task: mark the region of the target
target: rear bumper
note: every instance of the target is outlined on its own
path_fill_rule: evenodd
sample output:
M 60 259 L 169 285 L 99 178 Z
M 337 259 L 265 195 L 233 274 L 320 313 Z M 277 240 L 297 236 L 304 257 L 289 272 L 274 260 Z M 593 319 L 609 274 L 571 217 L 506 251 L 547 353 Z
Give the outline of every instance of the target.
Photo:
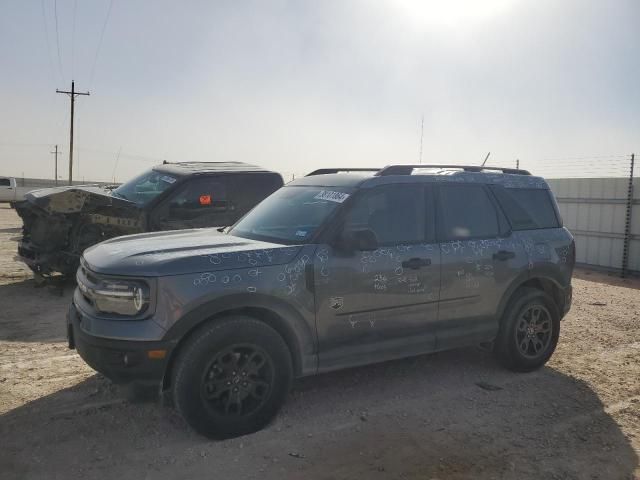
M 175 345 L 173 342 L 116 340 L 100 337 L 89 334 L 82 329 L 83 315 L 72 302 L 67 313 L 67 332 L 69 344 L 69 348 L 75 348 L 83 360 L 94 369 L 115 383 L 159 384 L 162 382 L 170 355 Z M 162 351 L 164 351 L 164 356 L 160 357 Z

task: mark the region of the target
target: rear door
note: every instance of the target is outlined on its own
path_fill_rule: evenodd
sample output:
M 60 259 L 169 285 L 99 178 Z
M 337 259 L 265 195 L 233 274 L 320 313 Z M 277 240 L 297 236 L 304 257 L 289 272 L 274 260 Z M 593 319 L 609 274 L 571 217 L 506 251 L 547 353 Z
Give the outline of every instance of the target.
M 359 192 L 347 209 L 342 228 L 348 230 L 370 229 L 375 233 L 380 247 L 373 251 L 342 252 L 324 244 L 317 248 L 314 266 L 320 370 L 327 370 L 405 356 L 432 350 L 435 346 L 434 326 L 436 321 L 440 278 L 440 252 L 435 242 L 431 192 L 420 184 L 383 185 Z
M 513 238 L 507 221 L 488 188 L 479 184 L 447 184 L 437 186 L 437 226 L 442 263 L 442 269 L 438 331 L 438 350 L 493 339 L 498 329 L 496 311 L 502 296 L 511 282 L 522 269 L 526 270 L 527 260 L 518 241 Z
M 251 173 L 235 174 L 228 177 L 228 188 L 227 193 L 228 201 L 232 202 L 235 207 L 234 213 L 236 217 L 234 221 L 240 218 L 252 209 L 256 205 L 277 190 L 283 186 L 282 178 L 279 174 L 270 172 L 263 172 L 259 173 Z
M 151 225 L 154 230 L 167 230 L 223 226 L 232 225 L 237 217 L 236 211 L 237 206 L 229 197 L 229 190 L 228 179 L 223 176 L 195 176 L 188 179 L 158 205 L 154 209 L 151 213 L 150 220 Z

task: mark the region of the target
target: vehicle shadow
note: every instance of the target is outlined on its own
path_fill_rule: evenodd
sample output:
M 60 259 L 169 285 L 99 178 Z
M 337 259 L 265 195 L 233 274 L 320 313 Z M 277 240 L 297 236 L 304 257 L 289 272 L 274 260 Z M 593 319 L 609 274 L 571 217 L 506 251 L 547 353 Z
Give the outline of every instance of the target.
M 65 317 L 75 286 L 70 282 L 50 284 L 39 286 L 33 278 L 29 278 L 9 283 L 0 285 L 0 298 L 12 299 L 11 301 L 3 302 L 0 311 L 0 341 L 25 342 L 51 342 L 64 341 L 66 337 L 66 330 Z
M 582 268 L 576 268 L 573 273 L 573 278 L 587 281 L 600 283 L 612 286 L 634 289 L 640 289 L 640 277 L 636 276 L 630 276 L 622 279 L 619 274 L 610 273 Z
M 271 426 L 259 432 L 237 439 L 217 442 L 209 441 L 191 431 L 172 408 L 153 403 L 132 403 L 125 400 L 120 390 L 98 374 L 74 386 L 33 401 L 0 416 L 0 438 L 10 439 L 0 451 L 0 470 L 5 478 L 125 478 L 143 477 L 185 479 L 210 477 L 214 471 L 217 478 L 389 478 L 506 479 L 573 478 L 632 479 L 639 462 L 634 449 L 612 415 L 633 415 L 622 403 L 609 413 L 598 395 L 589 384 L 548 367 L 530 374 L 515 374 L 500 369 L 489 355 L 471 348 L 332 373 L 297 381 L 285 407 Z

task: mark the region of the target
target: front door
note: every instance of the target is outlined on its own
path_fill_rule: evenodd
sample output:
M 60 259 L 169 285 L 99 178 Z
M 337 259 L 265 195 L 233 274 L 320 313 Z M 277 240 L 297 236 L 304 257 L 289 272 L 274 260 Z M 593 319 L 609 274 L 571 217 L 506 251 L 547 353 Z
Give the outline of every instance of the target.
M 342 228 L 348 231 L 369 229 L 376 235 L 379 246 L 376 250 L 344 252 L 325 244 L 317 247 L 314 265 L 320 371 L 406 356 L 432 350 L 436 344 L 432 326 L 437 320 L 440 274 L 440 252 L 433 239 L 432 203 L 427 200 L 432 193 L 423 184 L 382 185 L 381 186 L 361 191 L 348 208 Z
M 227 190 L 227 185 L 222 178 L 213 176 L 197 177 L 188 180 L 155 208 L 151 214 L 151 224 L 153 230 L 168 230 L 224 226 L 232 225 L 237 219 L 235 203 L 230 199 Z

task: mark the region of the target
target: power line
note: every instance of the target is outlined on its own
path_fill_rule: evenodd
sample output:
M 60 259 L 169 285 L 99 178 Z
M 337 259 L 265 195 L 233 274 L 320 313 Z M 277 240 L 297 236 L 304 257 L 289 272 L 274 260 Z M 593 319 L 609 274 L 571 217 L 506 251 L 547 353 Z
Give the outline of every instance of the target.
M 41 0 L 41 5 L 42 15 L 44 26 L 44 32 L 46 41 L 47 53 L 47 57 L 49 65 L 50 75 L 53 82 L 55 83 L 55 68 L 53 65 L 53 61 L 51 57 L 51 52 L 46 14 L 44 0 Z
M 90 78 L 89 83 L 90 90 L 92 87 L 96 65 L 103 41 L 104 35 L 108 21 L 109 21 L 111 11 L 113 3 L 113 0 L 110 0 L 109 6 L 101 32 L 99 40 L 98 45 L 91 70 Z
M 12 142 L 0 142 L 0 147 L 37 147 L 50 146 L 50 144 L 48 143 L 34 143 Z
M 75 40 L 76 20 L 77 4 L 77 0 L 75 0 L 74 3 L 73 13 L 72 32 L 72 80 L 75 76 L 74 72 L 75 64 Z
M 62 80 L 64 77 L 62 71 L 62 66 L 60 50 L 59 31 L 58 25 L 57 4 L 57 0 L 54 0 L 54 11 L 55 19 L 56 39 L 57 53 L 59 70 Z
M 630 158 L 630 154 L 617 154 L 613 155 L 590 156 L 575 157 L 571 157 L 551 158 L 544 158 L 541 160 L 580 160 L 591 159 L 614 158 Z
M 156 163 L 161 162 L 167 158 L 143 156 L 141 155 L 129 154 L 125 152 L 120 149 L 118 151 L 114 151 L 99 149 L 84 147 L 75 147 L 76 151 L 80 150 L 86 152 L 96 153 L 108 155 L 118 155 L 123 158 L 126 158 L 139 161 L 143 161 Z

